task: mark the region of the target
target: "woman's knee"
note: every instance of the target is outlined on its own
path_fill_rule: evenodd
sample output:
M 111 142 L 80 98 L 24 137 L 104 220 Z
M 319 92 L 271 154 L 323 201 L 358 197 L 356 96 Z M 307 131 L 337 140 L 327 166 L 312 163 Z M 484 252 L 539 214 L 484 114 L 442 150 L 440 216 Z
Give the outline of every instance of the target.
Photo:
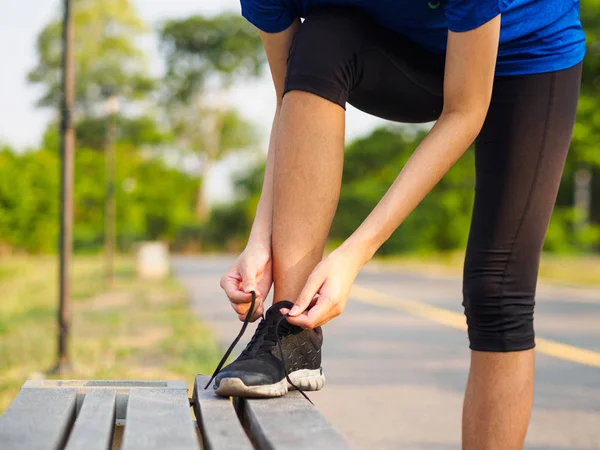
M 533 320 L 535 300 L 535 288 L 536 280 L 526 280 L 499 268 L 491 269 L 479 266 L 476 270 L 471 270 L 466 265 L 465 276 L 463 283 L 463 304 L 467 320 L 470 345 L 471 350 L 491 352 L 506 352 L 526 350 L 535 347 Z

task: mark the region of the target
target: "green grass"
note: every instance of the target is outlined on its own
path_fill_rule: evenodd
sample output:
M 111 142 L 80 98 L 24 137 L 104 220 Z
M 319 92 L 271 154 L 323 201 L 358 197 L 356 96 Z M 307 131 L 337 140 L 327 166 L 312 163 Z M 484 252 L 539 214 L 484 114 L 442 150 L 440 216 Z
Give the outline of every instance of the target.
M 115 283 L 110 290 L 105 291 L 102 273 L 102 260 L 94 257 L 78 257 L 74 260 L 72 282 L 72 333 L 71 348 L 73 371 L 59 377 L 70 379 L 184 379 L 191 388 L 195 373 L 211 373 L 221 355 L 215 340 L 204 325 L 192 316 L 184 292 L 174 279 L 154 282 L 136 280 L 132 259 L 122 258 L 117 263 Z M 17 257 L 0 260 L 0 413 L 6 408 L 26 379 L 41 376 L 56 363 L 56 334 L 57 274 L 56 257 Z
M 542 257 L 539 274 L 542 281 L 566 284 L 573 284 L 595 286 L 600 286 L 600 256 L 563 256 L 544 254 Z M 374 263 L 383 267 L 407 269 L 434 274 L 441 274 L 462 275 L 464 252 L 454 252 L 452 253 L 430 254 L 416 254 L 388 257 L 379 257 L 374 259 Z

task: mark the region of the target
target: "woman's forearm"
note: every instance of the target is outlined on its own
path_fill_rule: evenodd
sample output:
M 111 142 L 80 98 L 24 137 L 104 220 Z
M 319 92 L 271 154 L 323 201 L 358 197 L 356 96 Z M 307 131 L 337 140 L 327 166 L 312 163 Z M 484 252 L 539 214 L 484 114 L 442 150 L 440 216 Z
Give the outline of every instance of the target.
M 270 136 L 269 146 L 262 191 L 258 204 L 248 243 L 270 247 L 271 243 L 272 223 L 273 197 L 273 175 L 274 155 L 276 144 L 279 113 L 280 108 L 278 104 L 274 118 Z
M 442 116 L 408 161 L 388 191 L 368 217 L 343 245 L 350 248 L 361 260 L 364 265 L 417 206 L 464 153 L 480 131 L 481 119 L 464 113 L 449 113 Z

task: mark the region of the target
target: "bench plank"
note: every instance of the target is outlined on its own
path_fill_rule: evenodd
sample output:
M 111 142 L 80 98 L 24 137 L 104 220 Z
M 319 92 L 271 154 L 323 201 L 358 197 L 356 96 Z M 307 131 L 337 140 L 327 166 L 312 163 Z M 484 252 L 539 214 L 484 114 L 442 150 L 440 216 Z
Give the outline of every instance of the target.
M 85 394 L 82 406 L 76 420 L 67 445 L 66 450 L 108 450 L 111 446 L 113 431 L 115 424 L 116 402 L 116 391 L 112 389 L 92 390 Z
M 219 450 L 223 449 L 240 450 L 249 450 L 253 449 L 249 439 L 246 434 L 229 399 L 217 396 L 212 388 L 205 390 L 204 388 L 210 377 L 201 375 L 197 375 L 195 381 L 193 397 L 193 405 L 196 418 L 201 434 L 204 450 Z
M 76 390 L 67 388 L 47 389 L 32 389 L 22 389 L 0 418 L 0 445 L 3 450 L 53 450 L 62 448 L 75 417 L 76 409 Z
M 297 392 L 290 392 L 284 397 L 269 399 L 250 399 L 236 398 L 236 406 L 241 415 L 244 424 L 252 440 L 260 450 L 301 450 L 309 448 L 313 450 L 328 450 L 332 449 L 341 450 L 353 448 L 344 439 L 311 404 Z
M 199 450 L 199 444 L 190 409 L 189 401 L 186 391 L 169 389 L 140 389 L 132 388 L 129 395 L 122 450 L 160 450 L 164 449 L 177 450 Z
M 111 389 L 116 391 L 116 425 L 124 425 L 127 402 L 129 392 L 132 388 L 147 389 L 157 388 L 162 389 L 176 389 L 181 390 L 187 394 L 187 387 L 185 381 L 181 380 L 27 380 L 21 389 L 37 388 L 54 389 L 58 387 L 76 388 L 77 392 L 78 409 L 80 409 L 86 393 L 95 390 Z

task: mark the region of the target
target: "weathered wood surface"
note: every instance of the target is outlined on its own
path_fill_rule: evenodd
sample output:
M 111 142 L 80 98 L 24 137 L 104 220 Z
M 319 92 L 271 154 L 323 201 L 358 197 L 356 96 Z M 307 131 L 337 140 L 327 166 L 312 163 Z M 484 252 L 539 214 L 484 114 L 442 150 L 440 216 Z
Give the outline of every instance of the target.
M 199 444 L 195 427 L 190 410 L 189 400 L 186 391 L 166 389 L 138 389 L 134 388 L 130 391 L 127 409 L 126 423 L 124 433 L 122 450 L 199 450 Z
M 237 416 L 230 399 L 220 397 L 216 395 L 211 387 L 205 391 L 204 388 L 210 377 L 197 374 L 195 382 L 193 396 L 193 405 L 198 425 L 201 434 L 204 450 L 219 450 L 223 449 L 232 450 L 251 450 L 253 448 Z
M 75 388 L 79 391 L 86 392 L 92 388 L 106 388 L 118 390 L 128 390 L 132 388 L 150 388 L 183 389 L 187 389 L 185 381 L 181 380 L 28 380 L 24 383 L 23 388 L 55 388 L 59 387 L 68 388 Z
M 116 403 L 116 391 L 113 389 L 96 389 L 90 391 L 86 394 L 81 408 L 79 412 L 67 444 L 66 450 L 105 450 L 110 449 L 112 440 L 115 423 Z
M 187 393 L 187 387 L 185 381 L 181 380 L 27 380 L 21 389 L 37 388 L 54 389 L 58 387 L 67 387 L 77 389 L 77 403 L 78 411 L 81 407 L 85 394 L 94 390 L 99 390 L 112 389 L 116 391 L 116 415 L 117 425 L 124 425 L 127 403 L 129 395 L 129 391 L 133 388 L 144 389 L 177 389 Z
M 121 450 L 199 450 L 198 429 L 204 450 L 289 450 L 350 449 L 349 445 L 315 408 L 295 391 L 282 398 L 270 399 L 228 399 L 217 396 L 211 388 L 203 390 L 209 377 L 198 375 L 195 381 L 192 402 L 198 426 L 193 422 L 185 383 L 121 381 L 43 381 L 26 383 L 19 394 L 0 419 L 0 450 L 109 450 L 113 442 L 115 426 L 118 422 L 119 398 L 125 423 Z
M 0 449 L 5 450 L 47 450 L 62 449 L 71 426 L 75 418 L 76 406 L 76 390 L 67 388 L 45 389 L 22 389 L 0 418 Z
M 246 429 L 252 440 L 260 450 L 302 450 L 306 449 L 317 450 L 343 450 L 352 448 L 318 411 L 297 392 L 290 392 L 284 397 L 269 399 L 236 399 L 236 406 Z

